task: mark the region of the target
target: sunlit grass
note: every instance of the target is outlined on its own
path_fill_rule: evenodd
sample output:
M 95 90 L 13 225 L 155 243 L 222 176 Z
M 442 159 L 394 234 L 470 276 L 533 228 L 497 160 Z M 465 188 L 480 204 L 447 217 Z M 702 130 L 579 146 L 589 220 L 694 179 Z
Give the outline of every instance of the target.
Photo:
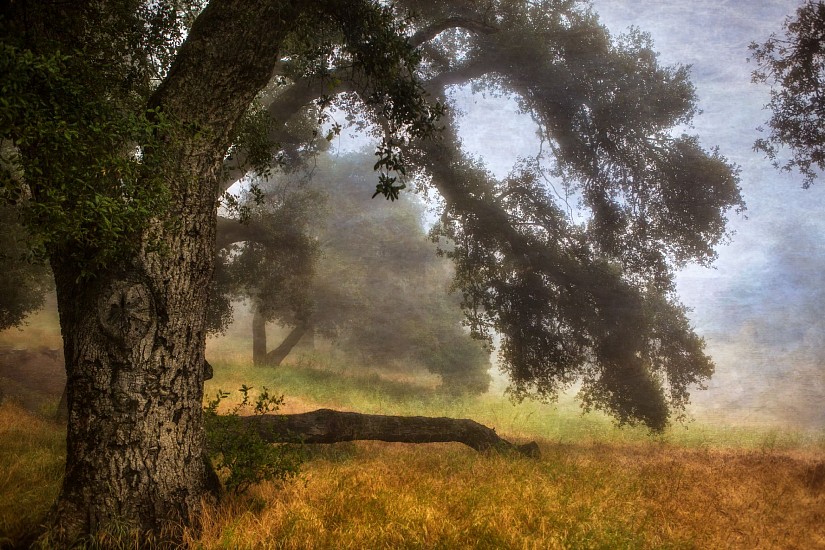
M 207 511 L 206 530 L 198 543 L 207 548 L 825 548 L 825 433 L 788 431 L 772 427 L 710 425 L 697 422 L 673 426 L 659 436 L 641 428 L 616 428 L 609 419 L 596 414 L 584 415 L 568 397 L 553 405 L 528 402 L 515 405 L 502 396 L 454 397 L 427 388 L 406 386 L 375 376 L 357 375 L 357 369 L 327 368 L 305 361 L 275 369 L 218 363 L 210 388 L 231 388 L 244 382 L 284 392 L 294 411 L 324 406 L 374 413 L 469 417 L 494 427 L 507 438 L 539 439 L 543 457 L 538 461 L 512 456 L 478 454 L 459 445 L 338 444 L 316 452 L 299 479 L 279 484 L 262 484 L 247 496 Z
M 654 434 L 642 427 L 617 427 L 611 419 L 599 413 L 584 414 L 572 396 L 561 396 L 557 403 L 543 403 L 527 400 L 519 404 L 500 394 L 487 394 L 480 396 L 455 396 L 424 386 L 407 384 L 373 374 L 360 374 L 357 366 L 330 366 L 310 357 L 279 367 L 256 367 L 247 362 L 233 363 L 213 361 L 215 377 L 206 384 L 207 396 L 219 390 L 234 391 L 244 383 L 259 388 L 265 386 L 286 397 L 284 412 L 297 412 L 323 407 L 374 414 L 444 416 L 458 418 L 470 418 L 494 428 L 501 434 L 519 439 L 540 439 L 556 443 L 587 442 L 639 443 L 671 444 L 686 447 L 716 447 L 771 450 L 801 449 L 825 450 L 825 430 L 811 431 L 784 429 L 774 426 L 715 424 L 699 420 L 672 424 L 663 434 Z
M 458 397 L 440 392 L 430 384 L 410 384 L 347 364 L 324 364 L 321 356 L 273 369 L 255 367 L 239 357 L 211 358 L 216 377 L 207 384 L 207 396 L 220 389 L 235 390 L 243 384 L 271 389 L 287 397 L 286 413 L 324 407 L 378 414 L 410 414 L 472 418 L 497 429 L 502 436 L 517 441 L 538 440 L 543 456 L 537 460 L 517 456 L 477 453 L 459 444 L 408 445 L 365 442 L 312 447 L 298 478 L 257 485 L 246 495 L 229 498 L 203 512 L 203 534 L 189 534 L 191 548 L 234 548 L 805 548 L 825 547 L 825 434 L 764 427 L 714 425 L 697 421 L 654 436 L 642 428 L 618 429 L 603 415 L 583 415 L 571 398 L 563 397 L 558 404 L 514 403 L 500 395 Z M 6 400 L 0 407 L 0 538 L 24 547 L 37 531 L 58 491 L 64 457 L 63 429 Z
M 207 511 L 204 532 L 197 542 L 205 548 L 813 548 L 825 545 L 825 465 L 769 453 L 736 451 L 717 452 L 656 445 L 580 444 L 571 445 L 543 444 L 541 460 L 491 454 L 478 454 L 454 444 L 407 446 L 395 444 L 360 443 L 331 446 L 308 463 L 301 478 L 279 484 L 262 484 L 246 496 Z
M 231 498 L 203 512 L 204 533 L 190 536 L 193 548 L 806 548 L 825 546 L 825 460 L 822 454 L 737 449 L 687 448 L 660 442 L 587 442 L 565 443 L 541 441 L 542 458 L 535 460 L 513 455 L 480 454 L 457 444 L 404 445 L 366 442 L 313 447 L 299 477 L 283 482 L 258 484 L 247 495 Z M 7 402 L 0 406 L 0 433 L 6 446 L 0 453 L 0 528 L 5 541 L 26 541 L 36 531 L 57 491 L 63 457 L 62 430 Z

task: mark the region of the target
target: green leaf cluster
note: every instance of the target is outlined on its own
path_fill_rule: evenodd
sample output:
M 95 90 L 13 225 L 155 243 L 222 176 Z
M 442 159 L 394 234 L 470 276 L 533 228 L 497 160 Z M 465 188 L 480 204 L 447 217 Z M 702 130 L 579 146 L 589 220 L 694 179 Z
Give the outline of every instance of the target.
M 31 251 L 34 246 L 29 234 L 20 222 L 19 213 L 14 207 L 0 205 L 0 330 L 19 325 L 30 314 L 42 307 L 45 293 L 52 287 L 50 274 L 46 266 L 31 255 Z
M 249 108 L 240 122 L 236 134 L 233 145 L 229 152 L 230 156 L 245 153 L 246 166 L 260 177 L 265 178 L 270 176 L 274 167 L 278 165 L 277 159 L 273 159 L 273 150 L 277 150 L 277 145 L 270 137 L 270 133 L 274 126 L 274 122 L 268 112 L 257 100 Z
M 762 44 L 754 42 L 750 46 L 752 58 L 759 66 L 752 74 L 753 82 L 771 84 L 770 102 L 765 106 L 771 113 L 764 136 L 755 141 L 754 149 L 763 152 L 773 162 L 775 167 L 788 171 L 796 170 L 804 177 L 803 186 L 808 188 L 825 169 L 825 126 L 822 121 L 825 110 L 825 33 L 825 2 L 808 0 L 799 7 L 794 17 L 788 17 L 784 23 L 781 35 L 773 34 Z M 790 149 L 791 158 L 786 160 L 781 159 L 783 145 Z
M 80 278 L 91 276 L 99 269 L 122 261 L 141 240 L 136 238 L 167 204 L 168 194 L 161 179 L 144 160 L 148 150 L 156 148 L 155 137 L 168 125 L 160 113 L 149 111 L 138 114 L 101 93 L 94 71 L 78 52 L 69 55 L 61 53 L 39 54 L 2 43 L 0 53 L 0 138 L 8 146 L 0 164 L 0 203 L 22 207 L 25 222 L 38 237 L 45 252 L 76 264 Z
M 273 444 L 268 442 L 254 429 L 243 422 L 241 416 L 245 414 L 261 415 L 275 413 L 284 402 L 283 396 L 275 396 L 264 386 L 255 398 L 249 393 L 254 389 L 244 384 L 240 387 L 241 401 L 230 409 L 227 414 L 219 414 L 218 410 L 222 401 L 229 397 L 230 393 L 219 390 L 214 399 L 210 400 L 204 408 L 204 421 L 206 437 L 206 447 L 213 464 L 227 491 L 237 494 L 244 492 L 252 485 L 265 481 L 286 479 L 297 474 L 302 460 L 301 448 L 293 444 Z
M 343 80 L 347 81 L 363 103 L 358 108 L 360 117 L 366 117 L 382 128 L 381 143 L 375 152 L 378 157 L 374 170 L 380 170 L 375 196 L 381 195 L 392 201 L 397 200 L 400 191 L 405 188 L 406 162 L 400 150 L 415 141 L 434 136 L 438 130 L 437 122 L 444 114 L 444 105 L 439 101 L 432 101 L 420 78 L 421 52 L 410 44 L 407 38 L 414 19 L 409 11 L 401 12 L 395 6 L 372 2 L 330 3 L 320 2 L 324 12 L 321 17 L 309 9 L 302 22 L 314 30 L 289 40 L 290 54 L 289 74 L 324 79 L 333 87 Z M 331 97 L 325 95 L 318 104 L 322 109 L 330 103 Z M 335 126 L 326 139 L 331 139 L 341 128 Z

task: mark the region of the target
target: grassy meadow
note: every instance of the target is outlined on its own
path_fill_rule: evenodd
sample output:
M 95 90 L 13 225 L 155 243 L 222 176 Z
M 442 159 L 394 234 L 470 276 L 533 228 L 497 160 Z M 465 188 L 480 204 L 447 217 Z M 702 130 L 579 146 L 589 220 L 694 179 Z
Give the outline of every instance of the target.
M 187 533 L 189 547 L 207 549 L 328 548 L 536 548 L 699 548 L 825 548 L 825 432 L 797 432 L 768 427 L 713 425 L 697 420 L 654 436 L 642 429 L 618 429 L 606 418 L 593 414 L 583 416 L 570 398 L 555 404 L 513 403 L 503 396 L 455 397 L 440 392 L 429 377 L 386 376 L 318 354 L 305 356 L 277 369 L 252 367 L 242 343 L 210 341 L 209 356 L 216 375 L 206 386 L 207 396 L 245 384 L 258 388 L 265 386 L 286 396 L 285 413 L 324 407 L 380 414 L 409 414 L 471 418 L 494 428 L 512 442 L 538 441 L 542 455 L 539 459 L 474 451 L 459 444 L 404 445 L 370 441 L 310 447 L 299 475 L 284 481 L 260 483 L 246 493 L 205 508 L 200 535 Z M 64 455 L 63 428 L 48 418 L 56 403 L 45 403 L 36 411 L 8 395 L 0 405 L 0 547 L 28 547 L 59 488 Z

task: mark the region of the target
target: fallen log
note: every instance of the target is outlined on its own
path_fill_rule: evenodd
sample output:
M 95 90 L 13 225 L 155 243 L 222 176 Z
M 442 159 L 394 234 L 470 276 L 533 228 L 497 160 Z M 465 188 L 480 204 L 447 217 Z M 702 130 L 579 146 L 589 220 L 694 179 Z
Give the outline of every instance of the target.
M 460 442 L 478 451 L 496 450 L 501 451 L 514 451 L 526 456 L 537 458 L 540 454 L 538 446 L 535 442 L 517 445 L 500 438 L 493 429 L 472 420 L 439 417 L 376 415 L 320 409 L 312 412 L 281 415 L 260 415 L 243 417 L 243 422 L 254 428 L 263 439 L 272 443 L 300 441 L 309 444 L 346 442 L 360 440 L 375 440 L 387 442 L 420 443 L 447 442 Z

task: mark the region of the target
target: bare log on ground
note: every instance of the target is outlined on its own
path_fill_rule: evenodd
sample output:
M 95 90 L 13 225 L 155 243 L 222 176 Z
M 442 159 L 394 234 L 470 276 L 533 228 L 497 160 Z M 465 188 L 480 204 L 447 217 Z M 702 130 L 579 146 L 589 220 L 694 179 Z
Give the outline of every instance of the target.
M 264 440 L 275 443 L 300 441 L 310 444 L 346 442 L 360 440 L 375 440 L 387 442 L 420 443 L 447 442 L 460 442 L 478 451 L 496 450 L 503 451 L 511 450 L 530 457 L 537 457 L 541 454 L 535 442 L 517 445 L 500 438 L 493 429 L 472 420 L 439 417 L 376 415 L 320 409 L 312 412 L 282 415 L 264 415 L 244 417 L 244 422 L 253 426 Z

